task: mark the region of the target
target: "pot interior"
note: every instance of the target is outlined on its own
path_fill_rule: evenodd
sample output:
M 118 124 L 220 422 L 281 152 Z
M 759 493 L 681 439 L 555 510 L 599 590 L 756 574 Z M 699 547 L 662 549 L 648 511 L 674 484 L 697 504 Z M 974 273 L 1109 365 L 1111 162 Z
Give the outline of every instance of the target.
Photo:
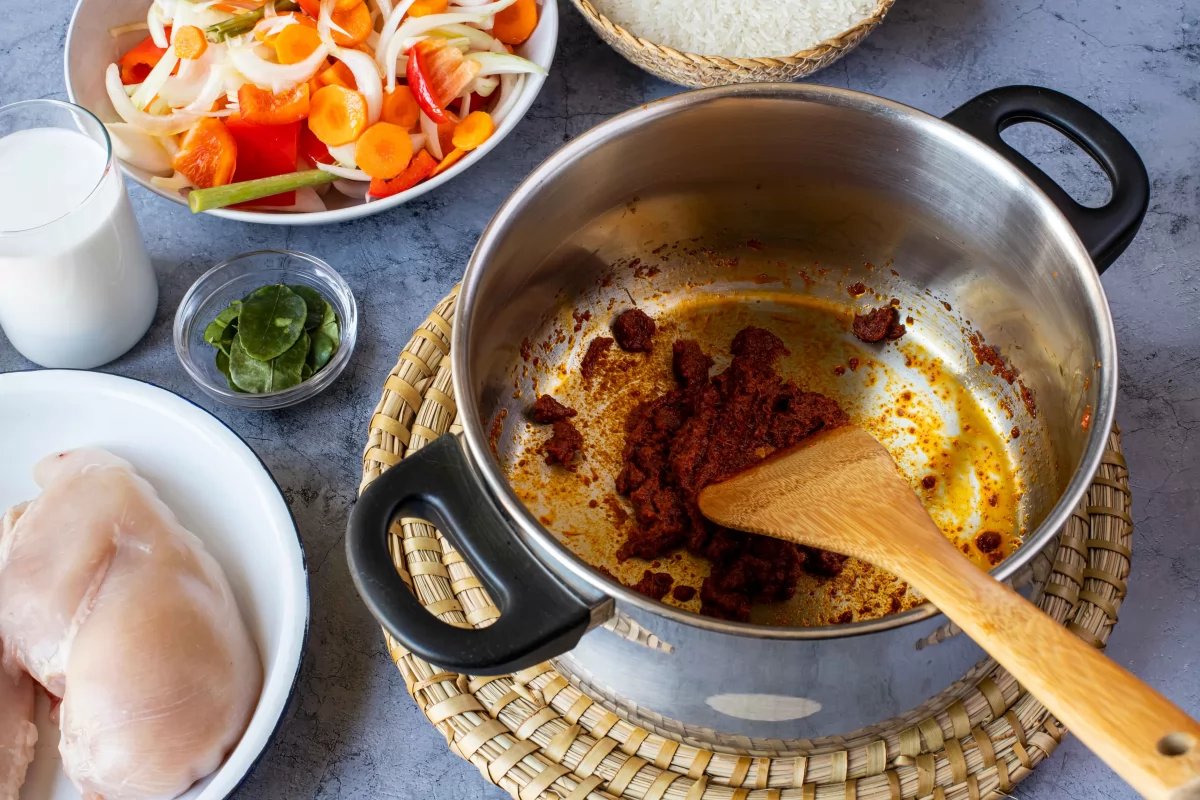
M 993 565 L 974 544 L 977 534 L 994 529 L 1021 547 L 1000 572 L 1026 559 L 1052 535 L 1042 524 L 1079 483 L 1075 476 L 1112 401 L 1111 369 L 1102 352 L 1110 332 L 1104 300 L 1087 254 L 1049 202 L 993 153 L 931 118 L 863 96 L 811 87 L 758 88 L 688 95 L 628 114 L 584 136 L 542 166 L 498 215 L 472 260 L 459 310 L 465 363 L 456 379 L 473 448 L 488 448 L 534 535 L 539 525 L 584 561 L 632 585 L 646 568 L 669 570 L 678 583 L 699 587 L 708 567 L 703 559 L 667 557 L 659 568 L 639 559 L 615 560 L 629 503 L 615 492 L 627 414 L 633 405 L 671 386 L 670 341 L 694 337 L 724 367 L 732 334 L 749 323 L 775 331 L 791 352 L 778 372 L 808 390 L 827 394 L 886 445 L 945 532 L 982 566 Z M 750 621 L 792 627 L 857 622 L 913 606 L 920 598 L 862 564 L 833 580 L 805 577 L 793 601 L 756 606 Z M 606 334 L 614 316 L 637 305 L 661 324 L 653 356 L 611 351 L 607 377 L 588 386 L 579 378 L 579 362 L 592 337 Z M 544 392 L 578 409 L 585 461 L 572 471 L 545 465 L 538 451 L 549 428 L 529 424 L 527 409 Z M 896 344 L 865 345 L 849 333 L 853 311 L 897 302 L 909 333 Z M 1005 370 L 980 362 L 983 342 L 1003 354 Z M 848 289 L 860 281 L 868 291 L 855 297 Z M 680 602 L 666 601 L 696 611 L 700 601 Z

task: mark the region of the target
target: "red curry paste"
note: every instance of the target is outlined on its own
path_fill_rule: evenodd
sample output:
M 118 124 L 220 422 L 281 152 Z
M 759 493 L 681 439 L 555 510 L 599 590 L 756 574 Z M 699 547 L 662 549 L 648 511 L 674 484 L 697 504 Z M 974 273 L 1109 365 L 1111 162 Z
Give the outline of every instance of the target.
M 706 520 L 695 502 L 702 488 L 759 462 L 774 450 L 789 446 L 819 430 L 844 425 L 850 420 L 834 400 L 820 394 L 802 391 L 791 381 L 783 381 L 775 370 L 780 357 L 790 354 L 776 334 L 750 326 L 736 334 L 731 347 L 733 362 L 723 373 L 709 378 L 713 361 L 693 340 L 677 340 L 673 347 L 673 368 L 679 387 L 634 409 L 628 417 L 623 467 L 615 482 L 618 490 L 632 501 L 636 525 L 617 555 L 622 560 L 634 557 L 653 559 L 680 545 L 711 560 L 712 569 L 701 588 L 702 613 L 728 619 L 747 620 L 752 602 L 784 601 L 792 596 L 802 571 L 830 576 L 840 573 L 845 557 L 757 535 L 730 530 Z

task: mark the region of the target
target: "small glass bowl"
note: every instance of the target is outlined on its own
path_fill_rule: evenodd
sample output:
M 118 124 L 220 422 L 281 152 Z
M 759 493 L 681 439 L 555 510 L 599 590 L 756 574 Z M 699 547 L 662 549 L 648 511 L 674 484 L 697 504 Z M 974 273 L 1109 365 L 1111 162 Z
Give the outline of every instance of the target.
M 189 375 L 206 394 L 228 405 L 249 409 L 270 410 L 288 407 L 308 400 L 332 384 L 346 367 L 355 347 L 357 331 L 357 306 L 350 287 L 334 269 L 318 258 L 295 251 L 263 250 L 238 255 L 210 269 L 193 284 L 181 301 L 174 321 L 173 336 L 177 356 Z M 337 351 L 326 366 L 297 386 L 280 391 L 258 394 L 234 392 L 215 364 L 216 348 L 204 341 L 203 333 L 208 324 L 234 301 L 239 300 L 259 287 L 273 284 L 300 284 L 314 289 L 332 306 L 339 318 L 341 339 Z

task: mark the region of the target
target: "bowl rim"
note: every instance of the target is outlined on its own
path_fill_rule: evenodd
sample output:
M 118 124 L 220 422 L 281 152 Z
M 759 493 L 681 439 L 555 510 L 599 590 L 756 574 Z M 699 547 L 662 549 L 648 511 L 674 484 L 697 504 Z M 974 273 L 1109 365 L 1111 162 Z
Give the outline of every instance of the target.
M 300 251 L 267 248 L 238 254 L 224 260 L 207 270 L 192 283 L 178 304 L 172 327 L 172 334 L 175 353 L 184 370 L 198 387 L 212 398 L 231 406 L 251 410 L 275 410 L 299 404 L 318 395 L 335 382 L 348 364 L 357 343 L 358 305 L 352 289 L 339 272 L 321 258 Z M 327 281 L 322 277 L 319 282 L 331 284 L 336 293 L 348 299 L 348 310 L 352 313 L 351 325 L 346 329 L 346 318 L 342 319 L 341 339 L 338 348 L 330 362 L 310 379 L 288 389 L 258 394 L 237 393 L 213 383 L 196 368 L 190 355 L 185 357 L 186 343 L 184 333 L 185 319 L 184 310 L 193 299 L 199 298 L 201 284 L 237 262 L 256 257 L 281 255 L 296 259 L 327 270 L 333 278 Z M 203 304 L 213 295 L 210 291 L 198 301 Z M 322 374 L 317 384 L 316 374 Z M 247 402 L 247 398 L 253 398 L 254 402 Z
M 524 117 L 544 86 L 546 76 L 529 73 L 516 104 L 487 141 L 438 176 L 420 183 L 410 189 L 385 198 L 337 209 L 316 212 L 286 213 L 217 209 L 201 212 L 219 218 L 269 225 L 313 225 L 343 222 L 370 216 L 400 206 L 441 186 L 478 162 L 512 132 Z M 68 24 L 63 51 L 64 80 L 68 100 L 98 117 L 96 113 L 82 104 L 75 96 L 70 65 L 70 56 L 83 1 L 77 0 Z M 557 52 L 559 22 L 557 0 L 541 0 L 541 14 L 537 26 L 548 25 L 549 49 L 544 62 L 534 61 L 549 72 Z M 185 208 L 189 205 L 186 197 L 159 188 L 132 171 L 114 153 L 114 158 L 122 173 L 146 190 Z
M 288 688 L 273 725 L 262 741 L 262 745 L 243 768 L 224 798 L 232 797 L 245 784 L 278 739 L 297 691 L 311 632 L 312 587 L 306 552 L 294 512 L 284 496 L 278 481 L 263 459 L 233 427 L 188 397 L 151 381 L 126 375 L 107 374 L 88 370 L 64 368 L 45 369 L 32 368 L 15 370 L 2 374 L 37 379 L 54 379 L 55 375 L 66 373 L 80 373 L 88 380 L 130 382 L 164 393 L 174 400 L 181 401 L 191 407 L 205 419 L 214 422 L 250 452 L 277 493 L 287 513 L 297 546 L 303 594 L 303 617 L 294 667 Z M 243 735 L 224 758 L 219 766 L 201 780 L 217 775 L 231 763 L 231 758 L 246 736 Z M 264 685 L 259 700 L 260 704 L 266 691 L 267 676 L 264 674 Z

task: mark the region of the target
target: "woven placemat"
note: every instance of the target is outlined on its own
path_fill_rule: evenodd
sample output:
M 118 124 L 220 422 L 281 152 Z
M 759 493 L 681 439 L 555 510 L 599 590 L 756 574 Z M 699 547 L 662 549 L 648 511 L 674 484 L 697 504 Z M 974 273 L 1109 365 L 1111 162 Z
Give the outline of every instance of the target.
M 449 749 L 477 766 L 485 779 L 507 790 L 515 800 L 606 798 L 657 800 L 971 800 L 1003 797 L 1060 744 L 1066 730 L 1003 670 L 985 660 L 964 679 L 975 687 L 941 703 L 936 697 L 913 712 L 848 736 L 813 740 L 812 747 L 784 758 L 725 753 L 659 735 L 626 721 L 614 706 L 588 695 L 546 663 L 503 677 L 475 677 L 443 671 L 408 652 L 401 644 L 387 636 L 388 649 L 418 707 L 445 737 Z M 1040 604 L 1043 610 L 1099 649 L 1105 645 L 1126 590 L 1132 532 L 1128 475 L 1116 428 L 1088 494 L 1065 527 Z M 382 397 L 373 414 L 364 458 L 363 487 L 405 456 L 445 432 L 458 430 L 449 359 L 457 287 L 415 332 L 385 382 Z M 500 615 L 465 561 L 434 527 L 414 518 L 394 522 L 389 546 L 397 571 L 429 611 L 451 625 L 484 627 Z

